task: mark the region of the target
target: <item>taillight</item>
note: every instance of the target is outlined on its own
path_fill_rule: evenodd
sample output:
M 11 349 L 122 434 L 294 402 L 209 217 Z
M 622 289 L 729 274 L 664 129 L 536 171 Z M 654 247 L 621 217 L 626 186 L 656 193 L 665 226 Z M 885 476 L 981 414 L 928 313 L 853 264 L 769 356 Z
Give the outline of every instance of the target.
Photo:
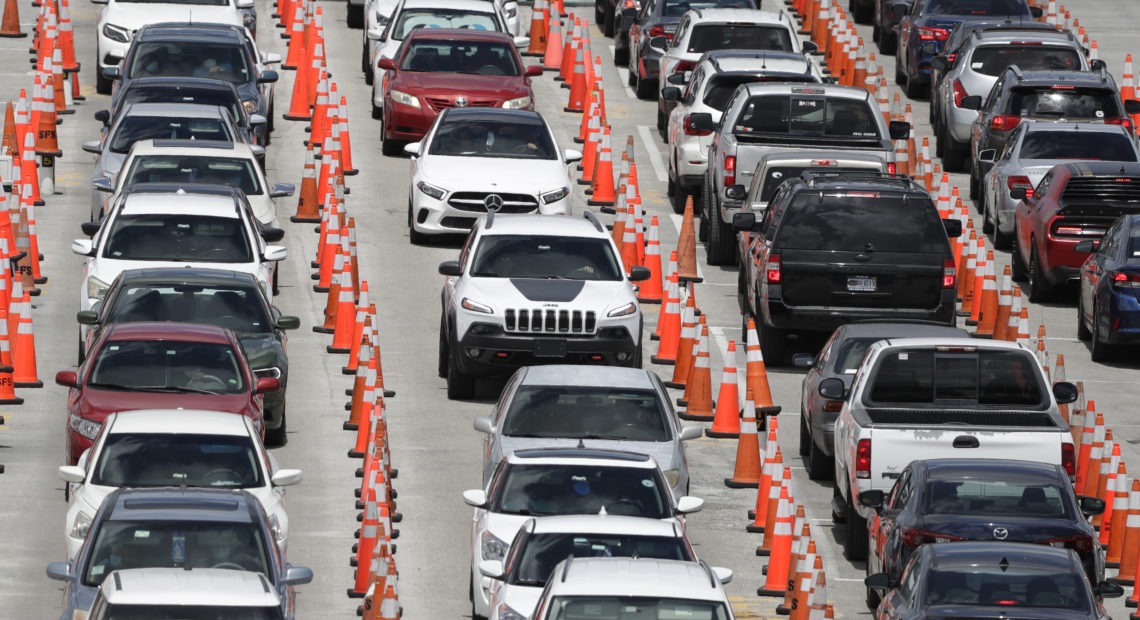
M 990 124 L 991 129 L 999 131 L 1009 131 L 1017 127 L 1021 121 L 1021 117 L 1016 115 L 997 115 L 991 119 Z
M 1054 547 L 1072 549 L 1078 552 L 1091 552 L 1094 548 L 1094 543 L 1092 537 L 1083 535 L 1075 535 L 1071 536 L 1039 540 L 1037 544 L 1047 544 Z
M 902 542 L 908 547 L 917 547 L 929 543 L 938 543 L 959 541 L 964 539 L 958 537 L 936 532 L 912 528 L 903 527 L 901 530 Z
M 897 163 L 887 163 L 887 173 L 892 176 L 897 174 Z
M 949 34 L 948 30 L 942 28 L 938 28 L 922 26 L 916 28 L 920 41 L 943 41 L 947 39 Z
M 944 259 L 942 283 L 942 289 L 956 289 L 956 261 L 952 258 L 948 258 Z
M 673 37 L 673 32 L 667 32 L 663 25 L 657 25 L 650 28 L 648 33 L 650 38 L 660 36 L 664 36 L 671 41 Z
M 857 442 L 855 461 L 855 466 L 856 478 L 861 479 L 870 479 L 871 475 L 871 439 L 862 439 Z
M 1013 190 L 1017 188 L 1024 188 L 1026 191 L 1026 198 L 1033 198 L 1033 187 L 1031 181 L 1027 176 L 1022 175 L 1008 176 L 1007 183 L 1007 187 L 1009 190 Z
M 843 401 L 835 400 L 827 400 L 824 404 L 823 411 L 829 413 L 837 413 L 841 411 L 843 403 Z
M 956 53 L 951 53 L 946 56 L 948 64 L 948 65 L 952 67 L 954 65 L 957 55 Z
M 691 121 L 691 114 L 686 114 L 683 118 L 683 131 L 685 135 L 694 136 L 705 136 L 713 134 L 712 130 L 699 130 L 694 128 Z
M 955 107 L 961 107 L 963 99 L 967 97 L 968 95 L 960 80 L 955 79 L 952 85 L 954 101 Z
M 1074 478 L 1076 474 L 1076 460 L 1074 443 L 1062 443 L 1061 450 L 1061 463 L 1066 473 L 1070 478 Z
M 695 68 L 696 63 L 692 61 L 682 60 L 673 68 L 673 73 L 681 73 L 686 71 L 690 71 Z
M 781 256 L 778 254 L 770 254 L 765 264 L 766 280 L 767 284 L 781 284 Z
M 1050 229 L 1051 235 L 1061 237 L 1102 237 L 1105 230 L 1102 225 L 1093 225 L 1077 223 L 1068 223 L 1063 219 L 1058 218 L 1053 221 Z
M 1114 117 L 1112 118 L 1105 119 L 1105 123 L 1108 124 L 1119 125 L 1125 127 L 1130 133 L 1133 132 L 1134 128 L 1131 120 L 1126 117 Z
M 735 174 L 736 156 L 726 156 L 724 163 L 724 167 L 723 184 L 725 188 L 735 185 Z
M 1113 286 L 1124 288 L 1140 288 L 1140 273 L 1133 273 L 1117 272 L 1112 277 Z

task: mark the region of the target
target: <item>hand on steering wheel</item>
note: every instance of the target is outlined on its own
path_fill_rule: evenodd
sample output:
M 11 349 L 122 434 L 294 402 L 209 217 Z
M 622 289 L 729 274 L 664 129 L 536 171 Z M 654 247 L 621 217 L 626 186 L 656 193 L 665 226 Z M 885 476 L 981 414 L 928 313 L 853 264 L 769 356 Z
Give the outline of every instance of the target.
M 206 389 L 211 386 L 221 389 L 225 389 L 229 386 L 224 380 L 214 375 L 204 374 L 192 379 L 189 383 L 191 387 L 195 387 L 199 389 Z

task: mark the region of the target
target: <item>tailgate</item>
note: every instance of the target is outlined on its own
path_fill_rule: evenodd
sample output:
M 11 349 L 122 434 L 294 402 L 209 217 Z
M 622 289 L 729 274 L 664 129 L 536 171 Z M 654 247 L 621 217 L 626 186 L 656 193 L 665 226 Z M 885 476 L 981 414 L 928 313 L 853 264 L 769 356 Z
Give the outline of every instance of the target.
M 783 302 L 790 307 L 888 308 L 893 309 L 929 309 L 937 307 L 941 301 L 943 268 L 942 257 L 937 255 L 909 254 L 888 252 L 856 253 L 821 250 L 797 250 L 787 249 L 782 251 L 781 280 Z

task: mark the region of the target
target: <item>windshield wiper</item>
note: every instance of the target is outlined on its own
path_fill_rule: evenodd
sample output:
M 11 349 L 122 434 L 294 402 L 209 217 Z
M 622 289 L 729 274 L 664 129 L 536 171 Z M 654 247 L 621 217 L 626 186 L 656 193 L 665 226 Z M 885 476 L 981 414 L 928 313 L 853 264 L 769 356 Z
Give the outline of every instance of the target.
M 129 391 L 139 389 L 133 386 L 129 386 L 115 383 L 95 382 L 88 382 L 89 387 L 104 389 L 119 390 Z
M 486 271 L 474 271 L 469 275 L 476 277 L 491 277 L 495 278 L 502 277 L 498 273 Z
M 141 386 L 129 388 L 138 391 L 154 392 L 161 393 L 166 392 L 189 393 L 200 394 L 217 395 L 219 392 L 197 388 L 193 388 L 184 386 L 167 385 L 163 386 Z

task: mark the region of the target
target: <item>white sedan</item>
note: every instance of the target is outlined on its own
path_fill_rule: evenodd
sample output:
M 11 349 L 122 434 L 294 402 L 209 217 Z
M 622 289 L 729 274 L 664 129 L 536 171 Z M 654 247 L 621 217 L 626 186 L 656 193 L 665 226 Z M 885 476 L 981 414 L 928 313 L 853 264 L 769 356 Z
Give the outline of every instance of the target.
M 571 214 L 572 182 L 568 165 L 581 159 L 582 153 L 574 149 L 560 150 L 550 128 L 540 114 L 532 111 L 479 108 L 449 108 L 442 113 L 422 141 L 406 145 L 405 150 L 412 156 L 408 211 L 409 234 L 413 243 L 424 243 L 429 235 L 466 233 L 480 216 L 490 211 L 513 213 Z
M 175 410 L 136 410 L 111 414 L 104 423 L 104 430 L 91 448 L 83 454 L 77 466 L 60 466 L 58 474 L 65 481 L 70 501 L 64 528 L 69 561 L 73 559 L 81 547 L 92 520 L 105 497 L 119 487 L 161 487 L 178 486 L 245 489 L 255 496 L 266 510 L 280 549 L 285 552 L 288 533 L 288 519 L 283 502 L 286 487 L 301 482 L 302 472 L 298 469 L 279 469 L 274 458 L 264 450 L 258 432 L 248 418 L 224 412 L 179 409 Z

